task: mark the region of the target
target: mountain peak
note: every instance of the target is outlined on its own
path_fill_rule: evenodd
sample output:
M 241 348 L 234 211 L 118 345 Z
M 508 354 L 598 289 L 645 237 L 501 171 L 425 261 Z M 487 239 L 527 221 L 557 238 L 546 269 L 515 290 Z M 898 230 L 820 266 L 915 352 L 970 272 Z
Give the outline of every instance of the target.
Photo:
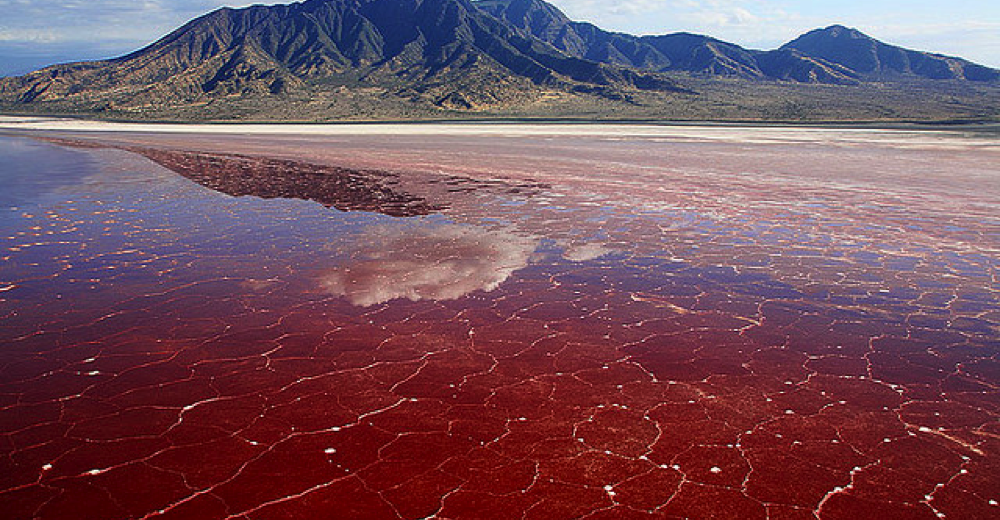
M 556 38 L 562 29 L 572 22 L 563 12 L 553 5 L 540 0 L 476 0 L 473 4 L 479 9 L 497 18 L 502 19 L 513 25 L 545 40 Z
M 586 94 L 619 100 L 621 90 L 679 91 L 671 80 L 655 74 L 575 57 L 562 53 L 487 14 L 469 0 L 310 0 L 300 3 L 218 10 L 193 20 L 157 42 L 124 57 L 99 63 L 55 67 L 0 83 L 0 94 L 13 93 L 19 103 L 44 102 L 143 109 L 160 105 L 191 106 L 225 97 L 250 98 L 277 94 L 329 99 L 336 104 L 334 91 L 376 91 L 389 99 L 407 100 L 424 108 L 462 110 L 524 102 L 546 90 Z M 556 9 L 538 0 L 509 0 L 507 8 L 522 11 L 522 15 L 546 11 L 546 16 L 566 17 Z
M 838 24 L 834 24 L 827 27 L 814 30 L 807 34 L 815 33 L 834 38 L 839 38 L 868 39 L 872 39 L 871 37 L 857 29 Z
M 0 107 L 57 112 L 82 111 L 137 114 L 192 114 L 196 117 L 214 117 L 211 109 L 230 118 L 259 113 L 262 106 L 277 118 L 321 113 L 328 117 L 370 117 L 377 113 L 426 114 L 460 111 L 561 109 L 573 105 L 598 110 L 673 102 L 673 94 L 699 95 L 677 84 L 688 79 L 710 91 L 721 87 L 701 80 L 726 77 L 725 90 L 736 81 L 766 81 L 852 85 L 873 81 L 972 80 L 997 83 L 1000 71 L 955 58 L 905 49 L 880 42 L 853 28 L 836 25 L 810 31 L 775 51 L 754 51 L 707 36 L 683 33 L 641 37 L 604 30 L 593 24 L 573 21 L 545 0 L 308 0 L 297 3 L 220 9 L 189 22 L 153 44 L 127 55 L 105 61 L 53 66 L 21 77 L 0 79 Z
M 869 79 L 882 80 L 898 77 L 919 77 L 933 79 L 963 79 L 992 81 L 997 78 L 997 71 L 975 64 L 962 59 L 906 49 L 882 42 L 856 29 L 837 24 L 825 28 L 813 30 L 782 46 L 781 50 L 795 50 L 812 57 L 845 67 Z
M 803 34 L 794 40 L 783 45 L 781 49 L 793 49 L 805 51 L 805 47 L 824 47 L 850 45 L 867 45 L 872 42 L 881 43 L 857 29 L 838 24 L 834 24 L 827 27 L 815 29 Z

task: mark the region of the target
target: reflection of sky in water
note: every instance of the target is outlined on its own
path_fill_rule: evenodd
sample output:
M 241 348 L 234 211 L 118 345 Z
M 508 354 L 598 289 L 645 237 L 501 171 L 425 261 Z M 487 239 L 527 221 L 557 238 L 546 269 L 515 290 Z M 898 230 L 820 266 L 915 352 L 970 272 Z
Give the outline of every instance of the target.
M 457 224 L 441 216 L 399 219 L 367 212 L 340 212 L 309 201 L 229 197 L 172 174 L 137 155 L 111 150 L 77 150 L 19 138 L 0 138 L 0 157 L 6 189 L 0 194 L 6 235 L 3 245 L 16 251 L 8 265 L 0 268 L 0 281 L 25 279 L 24 264 L 56 280 L 86 280 L 92 292 L 101 287 L 110 291 L 125 277 L 158 285 L 221 278 L 238 281 L 291 279 L 290 273 L 304 273 L 315 282 L 318 269 L 322 289 L 361 307 L 400 298 L 414 300 L 451 300 L 476 291 L 492 291 L 531 260 L 539 241 L 495 226 L 489 228 Z M 606 254 L 603 247 L 578 243 L 561 244 L 566 258 L 580 263 Z M 27 297 L 30 284 L 19 284 L 12 296 Z
M 123 289 L 123 283 L 139 283 L 160 289 L 207 280 L 271 280 L 314 268 L 327 253 L 322 249 L 332 236 L 351 237 L 374 223 L 394 221 L 390 217 L 364 212 L 339 212 L 305 200 L 265 200 L 254 197 L 236 198 L 216 192 L 170 172 L 140 156 L 117 150 L 77 150 L 22 138 L 0 137 L 0 260 L 0 287 L 7 287 L 0 305 L 19 306 L 57 296 L 92 299 L 105 291 L 113 301 Z
M 38 203 L 44 196 L 57 190 L 62 186 L 79 182 L 84 177 L 91 162 L 86 154 L 27 139 L 4 137 L 0 140 L 0 208 L 8 210 L 12 207 L 19 207 Z
M 513 273 L 527 264 L 537 245 L 537 240 L 501 230 L 489 230 L 472 226 L 445 223 L 419 227 L 378 225 L 371 227 L 359 239 L 349 261 L 325 274 L 322 279 L 323 286 L 335 295 L 342 296 L 355 305 L 368 306 L 399 298 L 406 298 L 414 301 L 427 299 L 442 300 L 455 299 L 478 290 L 493 291 Z
M 574 262 L 584 262 L 597 259 L 605 256 L 613 251 L 598 243 L 589 243 L 581 244 L 575 243 L 570 245 L 564 250 L 563 257 L 567 260 Z

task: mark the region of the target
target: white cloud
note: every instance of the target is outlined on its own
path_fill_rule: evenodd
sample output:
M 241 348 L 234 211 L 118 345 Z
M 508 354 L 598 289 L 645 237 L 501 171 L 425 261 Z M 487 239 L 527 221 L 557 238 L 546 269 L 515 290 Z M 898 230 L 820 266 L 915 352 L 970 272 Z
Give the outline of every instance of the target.
M 59 41 L 59 37 L 55 32 L 50 29 L 37 29 L 15 28 L 7 29 L 0 27 L 0 42 L 11 42 L 15 41 L 37 43 L 47 43 Z

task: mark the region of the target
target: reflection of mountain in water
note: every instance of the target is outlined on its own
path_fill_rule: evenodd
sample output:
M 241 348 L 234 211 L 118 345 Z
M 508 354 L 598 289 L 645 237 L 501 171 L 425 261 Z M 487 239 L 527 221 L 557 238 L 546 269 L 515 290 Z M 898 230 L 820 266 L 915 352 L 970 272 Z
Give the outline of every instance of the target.
M 396 182 L 396 174 L 375 170 L 357 170 L 292 161 L 230 154 L 217 154 L 171 151 L 142 148 L 129 149 L 208 188 L 234 196 L 250 195 L 265 198 L 292 198 L 310 200 L 344 211 L 358 210 L 376 212 L 392 216 L 407 216 L 426 215 L 444 208 L 390 187 Z
M 444 300 L 455 299 L 478 290 L 493 291 L 514 272 L 526 266 L 537 245 L 537 240 L 504 231 L 492 231 L 471 226 L 445 224 L 431 227 L 373 227 L 359 241 L 351 262 L 327 273 L 320 283 L 332 293 L 344 297 L 354 305 L 369 306 L 398 298 Z

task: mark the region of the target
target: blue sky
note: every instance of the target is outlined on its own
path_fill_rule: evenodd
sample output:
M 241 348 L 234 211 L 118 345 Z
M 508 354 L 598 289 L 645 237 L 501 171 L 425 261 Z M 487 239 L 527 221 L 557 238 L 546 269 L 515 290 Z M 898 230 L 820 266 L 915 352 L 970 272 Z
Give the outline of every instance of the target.
M 960 56 L 994 67 L 1000 67 L 1000 0 L 909 1 L 899 0 L 838 0 L 834 1 L 742 0 L 549 0 L 574 19 L 593 22 L 602 28 L 639 34 L 660 34 L 679 31 L 703 33 L 753 48 L 774 48 L 808 30 L 837 23 L 855 27 L 881 40 L 912 48 Z M 117 56 L 150 43 L 190 19 L 224 5 L 239 7 L 256 3 L 219 0 L 0 0 L 0 74 L 19 73 L 54 62 Z

